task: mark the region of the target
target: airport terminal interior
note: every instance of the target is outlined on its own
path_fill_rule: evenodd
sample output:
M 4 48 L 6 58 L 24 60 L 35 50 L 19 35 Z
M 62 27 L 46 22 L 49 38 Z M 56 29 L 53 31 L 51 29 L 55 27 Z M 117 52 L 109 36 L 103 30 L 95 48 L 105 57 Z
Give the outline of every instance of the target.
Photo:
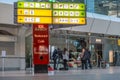
M 62 61 L 64 60 L 61 59 L 57 61 L 57 69 L 50 73 L 48 70 L 49 76 L 46 73 L 34 74 L 33 55 L 34 50 L 33 47 L 33 24 L 15 24 L 14 21 L 14 2 L 21 1 L 23 0 L 7 0 L 6 2 L 3 0 L 1 1 L 0 2 L 0 11 L 1 9 L 0 15 L 0 79 L 2 79 L 1 77 L 9 77 L 4 79 L 6 80 L 10 78 L 12 79 L 10 80 L 17 80 L 17 79 L 21 80 L 25 79 L 36 80 L 73 80 L 74 78 L 77 80 L 87 80 L 91 78 L 93 80 L 119 80 L 120 68 L 120 0 L 55 0 L 55 2 L 60 3 L 60 2 L 71 3 L 82 3 L 86 4 L 86 19 L 87 23 L 85 25 L 73 24 L 51 24 L 47 27 L 49 27 L 48 36 L 49 34 L 49 41 L 48 39 L 49 45 L 49 64 L 53 69 L 54 65 L 53 54 L 55 49 L 60 49 L 61 53 L 63 52 L 64 48 L 67 48 L 70 53 L 71 50 L 71 54 L 75 57 L 71 59 L 70 59 L 68 63 L 69 70 L 61 70 L 59 69 L 63 67 Z M 81 62 L 77 62 L 80 61 L 78 58 L 82 51 L 82 48 L 86 48 L 90 51 L 91 55 L 91 59 L 92 69 L 82 70 L 81 67 Z M 101 61 L 105 62 L 105 68 L 103 67 L 101 62 L 101 67 L 98 67 L 99 62 L 98 61 L 99 59 L 97 54 L 101 55 Z M 22 1 L 48 2 L 51 0 L 24 0 Z

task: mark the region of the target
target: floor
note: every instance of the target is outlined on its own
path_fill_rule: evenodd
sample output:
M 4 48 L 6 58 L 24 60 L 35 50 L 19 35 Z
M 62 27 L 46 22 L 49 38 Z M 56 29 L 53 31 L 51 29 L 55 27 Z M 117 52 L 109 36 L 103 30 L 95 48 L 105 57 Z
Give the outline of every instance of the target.
M 48 74 L 30 74 L 29 72 L 29 74 L 24 71 L 10 71 L 0 72 L 0 80 L 120 80 L 120 67 L 109 67 L 111 68 L 103 69 L 97 69 L 81 70 L 76 70 L 60 71 L 55 71 L 55 74 L 53 75 L 49 75 L 48 77 Z

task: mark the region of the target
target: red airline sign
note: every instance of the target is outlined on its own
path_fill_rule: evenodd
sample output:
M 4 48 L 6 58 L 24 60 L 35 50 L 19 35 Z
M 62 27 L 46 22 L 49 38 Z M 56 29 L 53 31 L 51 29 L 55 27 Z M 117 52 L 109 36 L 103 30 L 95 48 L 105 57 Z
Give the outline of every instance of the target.
M 49 33 L 48 35 L 49 29 L 47 24 L 33 24 L 33 50 L 34 60 L 33 58 L 34 62 L 33 60 L 34 64 L 48 64 L 49 62 Z

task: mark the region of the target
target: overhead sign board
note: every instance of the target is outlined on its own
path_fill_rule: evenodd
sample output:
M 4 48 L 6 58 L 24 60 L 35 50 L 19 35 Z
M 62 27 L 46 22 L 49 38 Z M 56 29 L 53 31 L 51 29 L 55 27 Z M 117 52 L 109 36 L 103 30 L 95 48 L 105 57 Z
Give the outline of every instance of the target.
M 86 16 L 85 11 L 78 11 L 72 10 L 74 11 L 64 10 L 53 10 L 53 16 L 57 16 L 58 18 L 58 16 L 67 17 L 85 17 Z
M 17 23 L 40 23 L 44 24 L 42 23 L 47 24 L 52 24 L 52 18 L 50 17 L 33 17 L 29 16 L 31 17 L 27 16 L 18 16 L 17 19 Z
M 85 10 L 86 8 L 85 9 L 85 4 L 79 3 L 81 4 L 77 3 L 53 3 L 53 9 L 64 9 L 77 10 Z
M 86 19 L 84 18 L 69 18 L 63 17 L 65 18 L 59 17 L 54 17 L 53 20 L 53 24 L 82 24 L 82 25 L 86 23 Z
M 54 3 L 48 2 L 18 2 L 14 4 L 16 5 L 15 9 L 15 22 L 19 23 L 28 24 L 34 23 L 45 24 L 82 24 L 82 25 L 86 24 L 86 11 L 85 4 L 79 3 L 62 3 L 52 2 Z
M 17 2 L 17 8 L 30 8 L 28 9 L 33 8 L 46 9 L 51 9 L 51 3 L 47 2 Z
M 15 15 L 19 15 L 30 16 L 52 16 L 52 11 L 50 10 L 37 9 L 17 9 L 17 14 Z

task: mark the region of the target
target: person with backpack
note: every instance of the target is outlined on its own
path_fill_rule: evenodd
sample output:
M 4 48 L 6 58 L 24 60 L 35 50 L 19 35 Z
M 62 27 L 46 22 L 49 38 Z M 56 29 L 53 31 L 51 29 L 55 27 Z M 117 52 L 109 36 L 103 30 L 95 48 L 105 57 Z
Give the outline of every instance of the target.
M 54 65 L 54 70 L 57 70 L 56 65 L 58 56 L 58 52 L 56 48 L 53 52 L 52 59 L 53 57 Z
M 91 57 L 91 53 L 87 48 L 87 57 L 88 55 L 87 61 L 89 68 L 92 69 L 91 60 L 90 62 Z

